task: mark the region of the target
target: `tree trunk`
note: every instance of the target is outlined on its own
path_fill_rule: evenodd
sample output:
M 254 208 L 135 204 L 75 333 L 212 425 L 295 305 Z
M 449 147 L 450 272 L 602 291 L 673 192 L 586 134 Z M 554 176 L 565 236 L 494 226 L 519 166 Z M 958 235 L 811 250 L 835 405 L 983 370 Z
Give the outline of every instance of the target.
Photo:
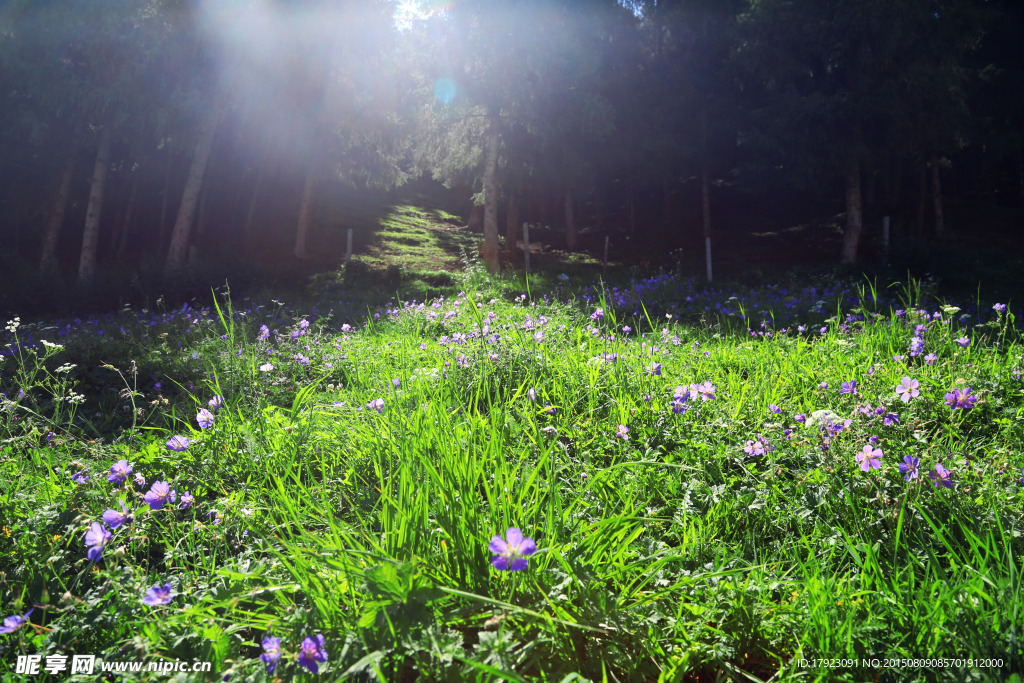
M 882 204 L 883 212 L 889 213 L 892 205 L 892 160 L 890 156 L 886 155 L 883 162 L 880 167 L 880 180 L 882 195 Z
M 994 204 L 994 190 L 991 177 L 990 167 L 987 154 L 987 146 L 982 144 L 982 163 L 983 179 L 987 202 L 990 204 Z
M 80 284 L 87 284 L 91 281 L 95 271 L 101 212 L 109 167 L 112 136 L 112 125 L 107 123 L 102 131 L 93 174 L 84 230 L 80 258 L 78 278 Z
M 198 210 L 197 215 L 195 236 L 193 242 L 198 245 L 204 238 L 208 221 L 209 207 L 211 192 L 210 186 L 213 180 L 212 177 L 204 185 L 200 195 Z
M 571 192 L 567 191 L 565 195 L 566 234 L 567 246 L 570 251 L 575 250 L 577 246 L 577 239 L 574 221 L 573 208 L 573 202 Z
M 44 234 L 40 264 L 40 271 L 55 270 L 57 265 L 55 256 L 56 248 L 66 209 L 72 183 L 76 161 L 76 155 L 73 149 L 67 158 L 46 230 Z
M 847 220 L 843 238 L 841 258 L 841 264 L 854 264 L 857 260 L 857 254 L 862 225 L 862 212 L 860 168 L 859 160 L 854 158 L 848 167 L 846 185 L 846 198 Z
M 118 257 L 122 258 L 127 254 L 128 240 L 132 224 L 142 169 L 140 164 L 140 168 L 136 170 L 133 176 L 130 193 L 120 233 L 120 240 L 117 246 L 117 253 Z
M 924 235 L 925 212 L 927 192 L 927 164 L 922 160 L 920 166 L 919 189 L 918 206 L 916 226 L 916 232 L 919 238 Z
M 630 227 L 630 236 L 635 235 L 635 218 L 634 185 L 634 175 L 632 170 L 629 171 L 629 205 Z
M 669 180 L 666 178 L 663 182 L 663 226 L 665 229 L 669 229 L 671 225 L 671 192 Z
M 1024 207 L 1024 152 L 1023 154 L 1021 145 L 1018 145 L 1017 150 L 1018 177 L 1019 189 L 1019 199 L 1022 207 Z
M 713 282 L 711 250 L 711 220 L 709 194 L 709 183 L 707 137 L 707 113 L 705 104 L 701 111 L 701 198 L 703 225 L 703 231 L 705 246 L 706 274 L 708 282 Z
M 933 202 L 935 214 L 935 231 L 937 235 L 942 236 L 944 231 L 941 186 L 939 160 L 937 153 L 933 152 L 931 165 L 932 169 L 932 188 Z
M 874 207 L 875 203 L 875 196 L 876 176 L 875 172 L 873 170 L 866 172 L 866 177 L 867 185 L 865 189 L 865 197 L 864 199 L 867 206 Z
M 188 251 L 189 239 L 192 221 L 195 213 L 198 196 L 203 184 L 203 179 L 210 154 L 218 122 L 222 114 L 222 106 L 217 102 L 212 102 L 200 125 L 191 166 L 186 182 L 178 214 L 172 234 L 165 267 L 167 271 L 178 271 L 184 266 Z
M 519 213 L 517 197 L 514 192 L 510 192 L 508 207 L 506 217 L 506 247 L 510 255 L 510 259 L 516 248 L 517 244 L 517 229 L 519 218 Z
M 899 208 L 901 201 L 901 195 L 904 171 L 904 161 L 902 157 L 895 159 L 895 167 L 893 173 L 893 177 L 890 201 L 890 207 L 894 210 Z
M 484 174 L 484 190 L 485 194 L 483 259 L 489 273 L 495 274 L 499 271 L 498 250 L 498 227 L 497 223 L 498 193 L 498 185 L 496 173 L 496 167 L 498 152 L 498 134 L 493 122 L 486 141 L 487 153 Z
M 115 173 L 116 185 L 112 199 L 117 199 L 117 208 L 112 221 L 108 221 L 111 225 L 107 249 L 108 253 L 114 253 L 120 240 L 120 230 L 127 207 L 128 195 L 130 188 L 130 170 L 125 167 L 131 162 L 123 161 Z
M 603 228 L 602 195 L 599 187 L 595 187 L 594 193 L 595 215 L 595 227 L 598 234 L 603 233 Z
M 167 161 L 165 175 L 165 181 L 162 196 L 162 201 L 161 214 L 158 238 L 157 253 L 162 252 L 164 248 L 166 232 L 166 220 L 169 201 L 170 182 L 173 162 L 173 155 L 169 144 L 167 147 Z
M 469 230 L 474 232 L 480 230 L 484 213 L 484 205 L 474 204 L 472 205 L 468 223 L 465 227 Z
M 245 184 L 249 171 L 249 166 L 243 170 L 235 195 L 235 199 L 232 205 L 231 217 L 228 232 L 232 238 L 236 237 L 235 228 L 237 221 L 237 217 Z
M 261 194 L 270 154 L 268 153 L 263 156 L 257 173 L 257 177 L 248 209 L 244 230 L 243 240 L 248 244 L 250 242 L 255 212 Z
M 14 253 L 17 254 L 20 252 L 20 236 L 23 212 L 27 190 L 24 178 L 21 183 L 22 186 L 20 191 L 16 191 L 17 196 L 15 212 L 14 229 Z
M 309 257 L 306 247 L 312 211 L 315 181 L 315 164 L 311 163 L 307 173 L 302 196 L 298 218 L 294 256 L 298 259 L 308 259 Z

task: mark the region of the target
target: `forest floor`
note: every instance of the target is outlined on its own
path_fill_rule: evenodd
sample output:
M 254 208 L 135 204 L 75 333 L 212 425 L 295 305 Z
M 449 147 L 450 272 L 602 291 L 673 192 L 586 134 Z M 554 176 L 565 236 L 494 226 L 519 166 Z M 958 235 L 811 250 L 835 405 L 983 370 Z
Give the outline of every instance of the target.
M 301 265 L 281 254 L 291 254 L 287 235 L 261 245 L 253 254 L 266 267 L 282 266 L 308 274 L 333 272 L 344 259 L 347 227 L 353 229 L 353 255 L 372 271 L 401 268 L 407 280 L 442 271 L 452 272 L 463 268 L 462 253 L 477 254 L 483 231 L 466 229 L 469 205 L 460 195 L 424 179 L 387 193 L 340 188 L 325 202 L 315 239 L 316 257 Z M 935 278 L 944 294 L 963 296 L 981 287 L 982 295 L 1024 301 L 1024 257 L 1018 250 L 1024 233 L 1024 209 L 1016 206 L 998 206 L 977 200 L 947 198 L 944 203 L 945 233 L 940 240 L 932 231 L 929 205 L 924 233 L 918 230 L 907 206 L 892 213 L 889 259 L 883 268 L 881 209 L 867 207 L 859 270 L 844 269 L 852 275 L 868 274 L 890 282 L 907 276 Z M 656 196 L 637 196 L 636 233 L 630 234 L 628 204 L 606 200 L 601 230 L 596 227 L 593 197 L 585 197 L 576 205 L 578 248 L 570 252 L 565 246 L 564 223 L 556 207 L 531 215 L 524 206 L 519 222 L 530 222 L 531 264 L 536 270 L 563 270 L 571 274 L 621 272 L 649 275 L 665 270 L 699 278 L 705 274 L 704 245 L 696 200 L 696 180 L 690 179 L 672 196 L 668 220 Z M 754 196 L 720 182 L 713 191 L 713 264 L 716 278 L 763 285 L 801 273 L 805 275 L 836 268 L 845 221 L 844 207 L 832 199 L 814 199 L 795 193 Z M 510 254 L 505 239 L 504 202 L 498 215 L 504 266 L 523 269 L 521 237 Z M 603 267 L 605 238 L 609 238 L 608 267 Z

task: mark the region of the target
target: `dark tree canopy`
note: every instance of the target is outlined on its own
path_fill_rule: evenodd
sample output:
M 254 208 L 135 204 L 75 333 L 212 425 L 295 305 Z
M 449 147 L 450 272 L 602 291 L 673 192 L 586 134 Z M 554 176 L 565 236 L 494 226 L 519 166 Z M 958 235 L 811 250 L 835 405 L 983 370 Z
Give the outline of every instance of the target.
M 862 234 L 882 212 L 937 237 L 944 235 L 943 198 L 975 196 L 989 203 L 1024 202 L 1022 6 L 1009 0 L 898 0 L 890 2 L 791 0 L 600 0 L 469 0 L 457 3 L 333 2 L 188 2 L 169 0 L 22 2 L 0 14 L 0 181 L 0 233 L 16 254 L 47 270 L 89 281 L 95 269 L 151 257 L 175 271 L 205 255 L 274 243 L 303 260 L 315 256 L 317 209 L 339 187 L 390 188 L 427 175 L 450 188 L 471 228 L 483 227 L 483 257 L 491 271 L 501 268 L 499 222 L 506 219 L 505 254 L 514 247 L 518 220 L 553 227 L 569 249 L 588 249 L 609 234 L 698 248 L 709 278 L 723 186 L 760 198 L 786 192 L 829 200 L 846 217 L 841 260 L 860 261 Z

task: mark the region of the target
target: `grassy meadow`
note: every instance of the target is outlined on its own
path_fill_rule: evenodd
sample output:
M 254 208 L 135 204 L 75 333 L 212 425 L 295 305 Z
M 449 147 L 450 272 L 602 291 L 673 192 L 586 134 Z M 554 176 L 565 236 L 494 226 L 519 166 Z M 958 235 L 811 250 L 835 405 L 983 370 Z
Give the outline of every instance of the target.
M 775 287 L 706 286 L 670 273 L 603 283 L 584 275 L 489 278 L 472 265 L 443 293 L 356 293 L 341 279 L 326 279 L 301 303 L 219 296 L 211 308 L 131 309 L 92 318 L 8 323 L 0 373 L 0 680 L 97 680 L 97 673 L 17 673 L 17 657 L 95 654 L 98 662 L 210 661 L 210 672 L 109 670 L 104 680 L 586 681 L 1021 681 L 1023 660 L 1024 360 L 1013 311 L 998 302 L 946 302 L 915 281 L 887 290 L 830 280 Z

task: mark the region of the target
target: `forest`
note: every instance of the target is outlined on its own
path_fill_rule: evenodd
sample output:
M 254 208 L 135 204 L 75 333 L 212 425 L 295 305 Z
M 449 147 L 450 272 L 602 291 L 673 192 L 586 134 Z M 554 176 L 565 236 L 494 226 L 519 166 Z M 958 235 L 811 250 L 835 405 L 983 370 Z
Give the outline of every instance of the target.
M 894 242 L 932 247 L 947 239 L 975 238 L 970 246 L 1002 248 L 1016 241 L 1024 198 L 1021 7 L 1012 1 L 920 0 L 868 3 L 762 0 L 384 2 L 122 0 L 55 2 L 12 1 L 0 16 L 0 142 L 2 146 L 0 222 L 8 289 L 30 298 L 32 286 L 78 291 L 102 272 L 178 273 L 192 263 L 280 263 L 336 257 L 329 246 L 354 220 L 351 208 L 374 194 L 425 180 L 449 222 L 482 234 L 478 251 L 490 272 L 515 262 L 521 222 L 552 229 L 548 238 L 562 250 L 598 253 L 608 235 L 634 259 L 661 261 L 676 248 L 692 270 L 712 279 L 714 260 L 765 248 L 743 232 L 825 219 L 831 229 L 822 248 L 789 263 L 785 253 L 814 241 L 806 234 L 768 255 L 793 265 L 878 262 L 891 246 L 881 227 L 889 216 Z M 10 293 L 1 305 L 16 309 Z
M 1008 0 L 9 0 L 0 3 L 0 525 L 0 681 L 679 683 L 1024 683 L 1024 309 L 1024 42 L 1024 2 Z

